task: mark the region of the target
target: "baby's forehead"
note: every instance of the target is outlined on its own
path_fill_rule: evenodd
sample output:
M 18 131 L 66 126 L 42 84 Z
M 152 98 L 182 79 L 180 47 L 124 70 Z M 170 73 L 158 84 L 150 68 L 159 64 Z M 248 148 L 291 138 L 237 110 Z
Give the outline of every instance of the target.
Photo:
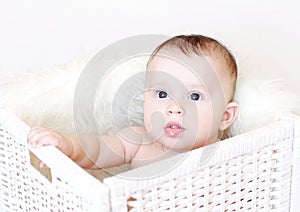
M 221 70 L 224 70 L 224 68 L 221 60 L 219 63 L 218 59 L 208 56 L 193 54 L 186 55 L 181 52 L 171 51 L 173 52 L 160 52 L 152 57 L 149 61 L 147 67 L 147 71 L 157 71 L 167 73 L 171 75 L 180 77 L 188 75 L 192 77 L 195 77 L 199 79 L 204 80 L 212 77 L 207 76 L 213 76 L 216 78 L 220 78 L 223 74 Z
M 176 61 L 184 66 L 188 67 L 193 70 L 194 73 L 200 73 L 204 70 L 209 70 L 202 67 L 208 67 L 213 68 L 215 73 L 219 75 L 223 78 L 234 79 L 236 78 L 236 72 L 231 65 L 232 65 L 221 51 L 217 50 L 212 50 L 208 52 L 204 52 L 199 54 L 192 51 L 188 52 L 183 52 L 180 48 L 169 46 L 171 47 L 161 49 L 152 56 L 147 64 L 151 64 L 152 61 L 155 60 L 161 61 L 162 58 L 166 58 Z

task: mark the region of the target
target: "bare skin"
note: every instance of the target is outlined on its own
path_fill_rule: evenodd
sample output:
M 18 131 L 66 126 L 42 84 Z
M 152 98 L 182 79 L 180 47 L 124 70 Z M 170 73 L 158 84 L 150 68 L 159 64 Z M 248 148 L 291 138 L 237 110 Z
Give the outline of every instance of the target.
M 46 145 L 53 145 L 59 149 L 79 165 L 84 168 L 95 169 L 117 166 L 126 163 L 130 163 L 132 167 L 137 167 L 183 152 L 198 148 L 216 141 L 220 139 L 220 133 L 229 127 L 233 122 L 237 114 L 238 103 L 230 101 L 232 97 L 231 86 L 232 82 L 222 71 L 226 65 L 224 61 L 211 58 L 198 59 L 196 65 L 202 69 L 198 76 L 181 63 L 166 57 L 155 56 L 149 63 L 147 69 L 146 84 L 147 90 L 144 97 L 144 127 L 133 127 L 122 130 L 114 136 L 84 135 L 64 135 L 54 130 L 41 127 L 33 127 L 28 135 L 28 143 L 35 147 L 40 147 Z M 190 56 L 184 56 L 189 60 L 194 57 L 199 58 L 200 56 L 193 54 Z M 163 76 L 168 76 L 168 80 Z M 212 73 L 212 77 L 208 77 Z

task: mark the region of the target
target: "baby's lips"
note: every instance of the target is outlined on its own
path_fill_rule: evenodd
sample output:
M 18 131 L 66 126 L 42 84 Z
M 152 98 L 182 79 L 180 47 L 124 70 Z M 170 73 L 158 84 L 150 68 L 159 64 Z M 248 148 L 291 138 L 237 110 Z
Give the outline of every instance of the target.
M 182 125 L 176 122 L 168 122 L 164 130 L 166 135 L 169 137 L 173 137 L 175 138 L 181 136 L 182 133 L 185 129 L 181 126 Z
M 182 125 L 177 122 L 175 122 L 171 121 L 173 122 L 169 122 L 166 124 L 166 128 L 172 128 L 172 129 L 176 128 L 181 129 L 179 128 L 183 129 L 183 127 L 181 126 Z

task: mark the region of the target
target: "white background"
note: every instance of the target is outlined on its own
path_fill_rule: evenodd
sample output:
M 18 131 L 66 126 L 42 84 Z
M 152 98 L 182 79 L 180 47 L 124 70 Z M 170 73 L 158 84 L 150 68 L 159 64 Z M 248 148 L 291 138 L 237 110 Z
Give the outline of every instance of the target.
M 36 71 L 72 61 L 91 54 L 95 53 L 111 43 L 129 36 L 141 34 L 158 34 L 171 35 L 197 33 L 213 37 L 225 44 L 235 55 L 242 69 L 245 65 L 256 71 L 266 72 L 272 76 L 279 76 L 288 80 L 291 87 L 297 89 L 298 84 L 300 61 L 300 18 L 297 1 L 267 0 L 217 0 L 151 0 L 146 1 L 138 0 L 98 0 L 53 0 L 49 1 L 35 0 L 12 0 L 8 1 L 0 0 L 0 75 L 12 75 L 18 72 Z

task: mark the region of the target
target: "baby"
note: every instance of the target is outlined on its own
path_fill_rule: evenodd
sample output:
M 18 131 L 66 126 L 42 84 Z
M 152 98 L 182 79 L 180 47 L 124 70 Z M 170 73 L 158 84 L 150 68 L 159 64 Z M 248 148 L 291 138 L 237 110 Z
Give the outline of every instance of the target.
M 51 129 L 40 127 L 33 127 L 28 135 L 28 143 L 35 147 L 46 145 L 54 145 L 83 168 L 98 169 L 116 166 L 129 162 L 133 168 L 183 152 L 198 148 L 219 141 L 224 137 L 223 133 L 233 122 L 237 115 L 238 105 L 233 99 L 237 75 L 237 67 L 234 57 L 224 46 L 214 39 L 198 35 L 183 35 L 174 37 L 166 41 L 156 48 L 148 61 L 146 75 L 146 88 L 143 101 L 144 111 L 144 127 L 136 126 L 123 129 L 114 136 L 103 136 L 90 134 L 64 135 Z

